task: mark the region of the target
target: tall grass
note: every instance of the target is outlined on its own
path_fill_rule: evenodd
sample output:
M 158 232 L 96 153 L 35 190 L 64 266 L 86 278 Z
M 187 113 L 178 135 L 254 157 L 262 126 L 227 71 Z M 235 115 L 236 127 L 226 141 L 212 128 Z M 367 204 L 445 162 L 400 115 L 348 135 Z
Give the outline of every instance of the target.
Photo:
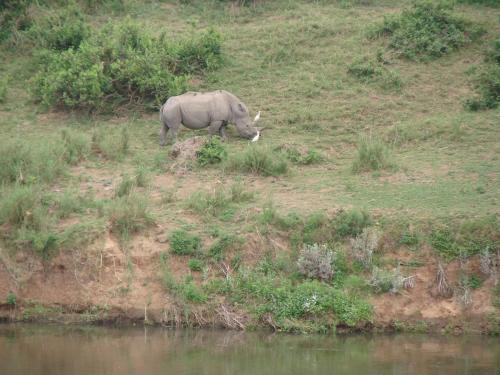
M 375 138 L 365 136 L 360 139 L 358 143 L 358 147 L 356 157 L 352 165 L 352 169 L 355 173 L 368 171 L 372 171 L 389 168 L 395 169 L 395 165 L 390 159 L 388 147 L 381 141 Z
M 271 148 L 266 146 L 250 145 L 242 152 L 238 154 L 230 156 L 227 165 L 227 170 L 230 171 L 257 174 L 267 176 L 276 176 L 286 174 L 289 168 L 285 159 L 278 152 L 274 152 Z

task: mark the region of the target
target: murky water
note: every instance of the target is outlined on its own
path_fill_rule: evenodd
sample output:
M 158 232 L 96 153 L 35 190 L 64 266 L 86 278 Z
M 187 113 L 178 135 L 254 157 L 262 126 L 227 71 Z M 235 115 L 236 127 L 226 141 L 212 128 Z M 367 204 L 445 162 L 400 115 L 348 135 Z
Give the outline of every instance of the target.
M 157 328 L 121 328 L 0 325 L 0 375 L 21 374 L 53 375 L 62 374 L 217 374 L 420 374 L 500 374 L 500 338 L 474 336 L 454 337 L 415 335 L 300 336 L 201 330 L 172 330 Z

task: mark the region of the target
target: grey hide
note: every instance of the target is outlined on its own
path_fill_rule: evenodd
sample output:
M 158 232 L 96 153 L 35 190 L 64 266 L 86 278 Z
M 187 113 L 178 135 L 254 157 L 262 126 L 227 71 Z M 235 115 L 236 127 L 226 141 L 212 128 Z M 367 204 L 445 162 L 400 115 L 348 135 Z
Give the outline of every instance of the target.
M 259 132 L 254 125 L 260 116 L 260 111 L 252 122 L 247 108 L 235 95 L 223 90 L 219 90 L 205 93 L 190 92 L 177 96 L 170 97 L 160 109 L 161 130 L 160 135 L 160 145 L 164 146 L 168 137 L 175 144 L 176 136 L 181 124 L 190 129 L 199 129 L 208 127 L 209 135 L 219 135 L 224 139 L 226 138 L 225 127 L 230 123 L 234 123 L 240 135 L 245 138 L 255 141 L 259 138 Z

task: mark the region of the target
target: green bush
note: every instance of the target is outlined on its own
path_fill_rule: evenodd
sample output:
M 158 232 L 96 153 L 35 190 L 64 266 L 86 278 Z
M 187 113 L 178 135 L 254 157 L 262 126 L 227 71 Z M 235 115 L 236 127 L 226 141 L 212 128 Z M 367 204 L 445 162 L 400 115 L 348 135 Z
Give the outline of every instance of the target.
M 358 143 L 357 155 L 352 165 L 352 170 L 356 173 L 366 171 L 370 171 L 396 167 L 390 160 L 389 155 L 389 150 L 385 144 L 381 141 L 370 137 L 362 137 Z
M 35 0 L 5 0 L 0 2 L 0 42 L 3 42 L 21 31 L 28 30 L 32 23 L 32 18 L 29 14 L 28 10 L 30 6 Z
M 227 158 L 227 153 L 220 139 L 216 137 L 210 137 L 203 145 L 200 150 L 196 152 L 197 161 L 201 166 L 205 166 L 211 164 L 216 164 L 221 162 Z
M 485 63 L 478 70 L 473 79 L 473 85 L 476 91 L 476 95 L 472 98 L 468 99 L 465 103 L 466 108 L 472 111 L 490 109 L 498 107 L 500 100 L 500 39 L 496 39 L 492 44 L 492 46 L 486 53 Z
M 183 230 L 174 230 L 170 235 L 169 239 L 170 245 L 170 249 L 173 254 L 180 255 L 193 255 L 201 251 L 201 239 L 197 236 L 191 235 L 187 232 Z
M 235 292 L 240 294 L 239 298 L 254 300 L 255 309 L 258 315 L 271 314 L 279 328 L 283 328 L 289 319 L 307 319 L 326 318 L 332 312 L 335 316 L 335 322 L 330 321 L 330 325 L 339 324 L 344 324 L 351 327 L 370 320 L 372 315 L 372 307 L 366 302 L 355 296 L 334 288 L 324 283 L 313 280 L 295 284 L 288 279 L 271 276 L 266 276 L 259 273 L 243 273 L 238 277 Z
M 389 47 L 395 50 L 403 56 L 413 60 L 426 60 L 438 58 L 478 38 L 483 31 L 473 27 L 469 22 L 457 17 L 451 13 L 451 3 L 424 0 L 413 3 L 411 7 L 404 10 L 400 15 L 386 17 L 383 24 L 373 33 L 377 35 L 390 35 Z
M 221 64 L 220 37 L 215 31 L 202 32 L 181 40 L 173 41 L 164 33 L 157 37 L 138 23 L 128 19 L 120 23 L 110 22 L 99 31 L 82 42 L 78 48 L 61 51 L 47 51 L 42 57 L 42 68 L 34 78 L 32 91 L 35 99 L 47 106 L 96 110 L 112 107 L 125 103 L 138 103 L 157 106 L 170 96 L 185 91 L 188 74 L 199 73 L 215 68 Z
M 203 266 L 203 262 L 199 259 L 190 259 L 188 262 L 188 266 L 191 271 L 193 271 L 198 272 L 202 270 Z
M 274 152 L 268 147 L 254 145 L 250 145 L 243 152 L 233 156 L 228 161 L 227 167 L 229 171 L 237 171 L 247 173 L 259 174 L 266 176 L 276 176 L 288 173 L 288 165 L 280 153 Z
M 17 304 L 16 299 L 16 295 L 10 291 L 9 292 L 7 296 L 6 301 L 7 305 L 11 306 L 15 306 Z
M 43 17 L 38 16 L 31 27 L 26 31 L 26 35 L 35 43 L 37 47 L 41 47 L 53 50 L 66 50 L 70 48 L 77 49 L 80 45 L 90 34 L 90 27 L 85 21 L 84 15 L 76 5 L 70 5 L 60 9 L 49 9 Z
M 358 235 L 362 233 L 363 229 L 371 225 L 372 225 L 372 220 L 369 214 L 365 211 L 359 211 L 354 209 L 350 211 L 345 211 L 341 213 L 334 219 L 333 223 L 334 229 L 337 235 L 341 237 L 346 237 L 348 236 L 353 237 Z

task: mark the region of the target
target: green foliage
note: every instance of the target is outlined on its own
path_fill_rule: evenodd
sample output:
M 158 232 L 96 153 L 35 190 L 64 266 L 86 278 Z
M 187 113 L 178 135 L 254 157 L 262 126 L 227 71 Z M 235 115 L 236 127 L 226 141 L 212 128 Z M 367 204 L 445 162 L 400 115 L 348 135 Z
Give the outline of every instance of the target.
M 500 3 L 496 0 L 458 0 L 457 3 L 470 4 L 481 5 L 495 7 L 499 7 L 500 5 Z
M 280 153 L 274 152 L 268 147 L 255 145 L 251 144 L 242 152 L 234 155 L 228 160 L 227 167 L 229 171 L 234 171 L 257 174 L 265 176 L 276 176 L 286 174 L 288 170 L 288 165 Z
M 499 220 L 494 216 L 489 216 L 483 218 L 466 220 L 460 223 L 452 223 L 445 225 L 437 225 L 430 234 L 430 243 L 437 253 L 448 260 L 459 258 L 464 258 L 478 254 L 484 251 L 493 251 L 497 246 L 499 240 L 498 233 L 500 233 Z
M 221 162 L 227 158 L 227 153 L 220 139 L 216 137 L 210 137 L 203 145 L 200 150 L 196 152 L 197 162 L 202 166 L 204 166 L 212 164 L 216 164 Z
M 31 26 L 32 19 L 29 15 L 28 8 L 35 1 L 31 0 L 7 0 L 0 2 L 0 43 L 6 40 L 14 34 L 27 29 Z
M 475 274 L 470 275 L 462 274 L 459 282 L 462 287 L 470 288 L 472 289 L 476 289 L 481 287 L 484 281 L 481 277 Z
M 306 150 L 297 148 L 293 145 L 284 144 L 276 148 L 276 151 L 282 152 L 289 161 L 295 164 L 302 165 L 306 165 L 321 163 L 324 159 L 323 155 L 315 149 L 310 149 Z
M 364 211 L 360 211 L 353 209 L 354 210 L 340 212 L 340 214 L 336 216 L 333 222 L 333 226 L 336 234 L 340 237 L 346 237 L 348 236 L 353 237 L 358 235 L 362 233 L 363 229 L 373 224 L 371 217 L 368 212 Z
M 365 83 L 377 82 L 385 89 L 401 89 L 402 85 L 402 80 L 396 72 L 388 69 L 380 63 L 371 59 L 363 58 L 355 61 L 349 66 L 347 72 L 361 81 Z
M 102 128 L 95 130 L 92 136 L 92 148 L 94 152 L 110 160 L 121 160 L 130 152 L 130 137 L 128 129 L 125 125 L 121 127 L 104 129 Z
M 82 160 L 85 160 L 90 154 L 91 148 L 90 139 L 83 133 L 79 132 L 66 128 L 61 131 L 61 135 L 65 150 L 65 158 L 67 163 L 71 165 L 75 165 Z
M 10 307 L 16 306 L 17 303 L 16 296 L 13 292 L 9 291 L 8 295 L 7 296 L 6 301 L 7 305 L 12 306 Z
M 379 140 L 371 137 L 362 137 L 358 143 L 357 155 L 352 165 L 352 169 L 354 173 L 391 168 L 395 168 L 395 165 L 390 161 L 389 154 L 389 150 L 385 144 Z
M 146 198 L 133 193 L 112 200 L 108 208 L 108 215 L 111 225 L 111 229 L 120 236 L 124 240 L 128 239 L 130 235 L 138 232 L 148 227 L 154 223 L 154 218 L 150 211 L 148 202 Z
M 242 273 L 237 279 L 237 287 L 235 293 L 240 294 L 240 298 L 255 299 L 256 313 L 260 316 L 270 313 L 279 328 L 284 328 L 288 319 L 305 319 L 325 318 L 332 312 L 335 316 L 335 323 L 331 320 L 329 325 L 344 324 L 351 327 L 370 320 L 372 315 L 372 308 L 368 303 L 355 296 L 334 288 L 324 283 L 313 280 L 295 284 L 288 279 L 270 275 L 266 276 L 258 273 Z
M 203 262 L 199 259 L 190 259 L 188 262 L 188 266 L 191 271 L 193 271 L 197 272 L 202 271 L 203 267 Z
M 136 181 L 127 175 L 125 175 L 127 174 L 123 175 L 119 183 L 115 189 L 115 197 L 122 197 L 130 194 L 135 186 L 136 186 Z
M 198 236 L 190 234 L 184 230 L 175 230 L 170 234 L 169 238 L 170 246 L 170 250 L 173 254 L 180 255 L 193 255 L 199 253 L 201 250 L 201 240 Z
M 213 31 L 202 32 L 177 41 L 171 41 L 164 32 L 159 36 L 155 36 L 141 25 L 129 19 L 121 22 L 109 22 L 99 31 L 81 43 L 78 48 L 61 51 L 46 51 L 42 57 L 42 68 L 33 80 L 33 96 L 46 106 L 96 110 L 132 102 L 156 106 L 165 101 L 167 97 L 178 94 L 186 90 L 188 74 L 199 73 L 216 68 L 221 63 L 220 36 Z
M 435 59 L 475 40 L 482 34 L 482 30 L 473 27 L 469 22 L 457 17 L 451 13 L 452 6 L 447 2 L 424 0 L 413 2 L 411 7 L 403 10 L 400 15 L 386 17 L 383 24 L 373 33 L 377 35 L 390 35 L 389 47 L 395 50 L 404 57 L 414 60 L 426 60 Z
M 90 34 L 90 27 L 86 22 L 83 14 L 79 8 L 75 5 L 70 5 L 60 9 L 52 9 L 41 16 L 37 17 L 30 28 L 25 33 L 37 47 L 41 47 L 53 50 L 66 50 L 70 48 L 77 49 L 80 45 Z
M 188 275 L 183 282 L 176 281 L 174 277 L 168 268 L 164 261 L 162 265 L 163 271 L 163 283 L 166 289 L 173 293 L 176 297 L 180 298 L 185 301 L 197 303 L 205 303 L 208 298 L 194 283 L 192 278 Z
M 220 261 L 224 260 L 226 251 L 233 246 L 238 242 L 238 238 L 233 235 L 228 235 L 224 234 L 213 243 L 210 248 L 208 252 L 209 256 L 216 261 Z
M 479 68 L 473 79 L 473 85 L 476 91 L 476 95 L 473 97 L 466 100 L 465 104 L 466 108 L 472 111 L 476 111 L 495 108 L 499 106 L 500 100 L 500 39 L 495 41 L 494 45 L 487 57 L 485 64 Z

